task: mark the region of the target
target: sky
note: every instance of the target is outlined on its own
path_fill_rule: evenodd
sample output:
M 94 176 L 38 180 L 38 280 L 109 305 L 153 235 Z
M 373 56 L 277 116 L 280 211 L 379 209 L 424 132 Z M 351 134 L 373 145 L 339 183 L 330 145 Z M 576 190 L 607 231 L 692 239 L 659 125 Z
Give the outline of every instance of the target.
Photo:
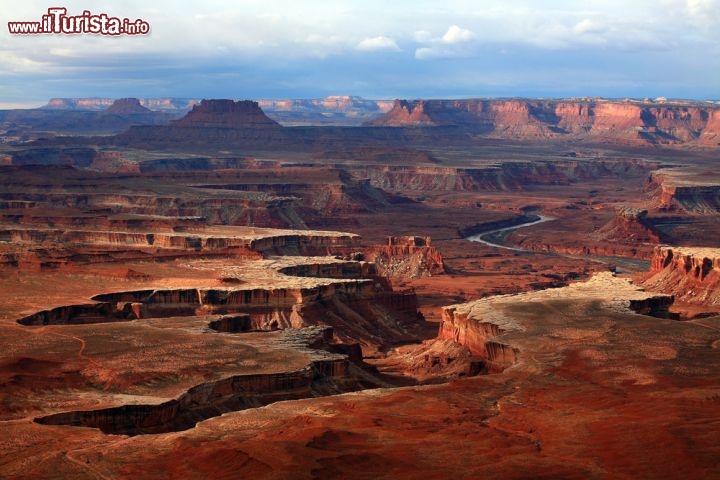
M 555 98 L 584 96 L 618 98 L 658 97 L 720 100 L 720 0 L 411 0 L 301 0 L 182 0 L 66 1 L 0 0 L 0 108 L 43 105 L 51 97 L 166 97 L 247 99 L 276 98 L 316 98 L 332 95 L 356 95 L 376 99 L 408 98 L 530 97 Z M 38 35 L 10 35 L 7 22 L 40 21 L 50 7 L 65 6 L 69 15 L 92 14 L 146 21 L 151 30 L 147 35 L 48 34 Z

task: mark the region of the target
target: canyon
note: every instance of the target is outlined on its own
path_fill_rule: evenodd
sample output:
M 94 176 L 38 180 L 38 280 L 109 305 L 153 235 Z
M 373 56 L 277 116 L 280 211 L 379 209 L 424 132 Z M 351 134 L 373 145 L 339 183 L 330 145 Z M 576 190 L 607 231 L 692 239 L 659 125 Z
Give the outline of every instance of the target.
M 4 478 L 482 478 L 719 478 L 720 304 L 720 179 L 717 175 L 717 107 L 707 103 L 571 100 L 431 100 L 380 104 L 352 97 L 329 97 L 320 101 L 261 101 L 207 100 L 177 103 L 185 112 L 160 125 L 135 125 L 109 135 L 62 136 L 0 144 L 0 426 L 0 475 Z M 52 101 L 58 116 L 93 107 L 98 115 L 145 115 L 160 104 L 133 98 L 113 102 Z M 312 126 L 302 112 L 336 112 L 338 116 Z M 470 241 L 479 234 L 491 242 Z

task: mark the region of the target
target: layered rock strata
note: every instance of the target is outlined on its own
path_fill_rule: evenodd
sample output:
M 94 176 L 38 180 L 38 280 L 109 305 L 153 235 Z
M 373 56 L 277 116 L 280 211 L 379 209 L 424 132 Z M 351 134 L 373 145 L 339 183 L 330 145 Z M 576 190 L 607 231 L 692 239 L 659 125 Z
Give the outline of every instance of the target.
M 390 111 L 383 116 L 366 124 L 377 126 L 419 126 L 456 125 L 465 127 L 493 137 L 522 139 L 575 138 L 606 140 L 612 139 L 640 143 L 694 143 L 700 145 L 714 145 L 718 134 L 716 118 L 720 108 L 711 104 L 659 104 L 647 102 L 624 102 L 601 100 L 535 100 L 515 99 L 505 100 L 467 99 L 463 100 L 397 100 Z
M 566 287 L 512 295 L 504 295 L 485 298 L 470 303 L 445 307 L 442 314 L 442 320 L 437 338 L 450 340 L 467 347 L 473 355 L 485 361 L 489 371 L 494 372 L 502 371 L 520 361 L 523 355 L 521 345 L 508 339 L 517 337 L 518 333 L 527 330 L 528 326 L 514 318 L 518 306 L 523 313 L 532 310 L 534 305 L 545 308 L 549 305 L 555 316 L 563 316 L 562 307 L 575 299 L 584 302 L 595 302 L 618 312 L 632 312 L 664 318 L 671 317 L 668 310 L 673 301 L 673 296 L 668 294 L 645 292 L 642 288 L 632 285 L 629 280 L 615 277 L 608 271 L 596 275 L 586 282 L 572 284 Z
M 313 353 L 326 358 L 315 360 L 301 370 L 275 373 L 236 375 L 194 386 L 176 398 L 155 404 L 132 404 L 96 410 L 75 411 L 59 413 L 36 418 L 35 422 L 46 425 L 65 425 L 97 428 L 105 433 L 126 435 L 153 434 L 186 430 L 194 427 L 196 423 L 228 412 L 257 407 L 279 401 L 322 396 L 357 390 L 371 386 L 372 376 L 366 374 L 361 377 L 352 373 L 353 368 L 347 356 L 328 353 L 321 354 Z M 310 328 L 295 335 L 300 341 L 304 339 L 315 348 L 330 348 L 327 342 L 332 336 L 332 330 L 319 328 Z
M 658 246 L 655 250 L 651 266 L 650 275 L 642 284 L 647 288 L 666 293 L 672 294 L 680 301 L 720 308 L 720 249 L 714 248 L 701 248 L 670 246 Z

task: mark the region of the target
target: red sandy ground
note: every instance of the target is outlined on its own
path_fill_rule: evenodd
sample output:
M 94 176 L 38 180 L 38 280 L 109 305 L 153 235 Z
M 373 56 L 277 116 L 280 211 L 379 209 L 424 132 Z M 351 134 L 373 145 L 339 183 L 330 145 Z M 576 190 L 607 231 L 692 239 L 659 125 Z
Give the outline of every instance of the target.
M 198 320 L 175 320 L 165 328 L 152 323 L 29 328 L 14 323 L 19 316 L 52 306 L 87 302 L 90 296 L 111 291 L 217 282 L 218 275 L 193 268 L 193 252 L 169 262 L 141 261 L 126 251 L 110 263 L 61 265 L 57 270 L 20 271 L 7 267 L 0 277 L 0 336 L 5 351 L 0 356 L 0 405 L 5 413 L 1 421 L 0 474 L 3 478 L 388 478 L 628 479 L 647 478 L 720 478 L 720 321 L 718 317 L 679 322 L 608 310 L 603 304 L 580 299 L 539 302 L 517 298 L 517 306 L 503 311 L 524 328 L 503 336 L 503 341 L 519 349 L 519 363 L 501 373 L 435 385 L 373 390 L 331 397 L 283 402 L 210 419 L 185 432 L 130 437 L 107 435 L 89 428 L 39 425 L 31 420 L 44 412 L 88 408 L 86 393 L 113 401 L 130 387 L 144 394 L 163 391 L 170 376 L 174 387 L 191 385 L 236 366 L 234 354 L 248 351 L 241 338 L 218 347 L 206 343 L 208 332 L 200 332 Z M 394 286 L 415 287 L 422 311 L 429 320 L 440 321 L 440 307 L 500 293 L 513 293 L 562 284 L 609 267 L 592 259 L 557 255 L 516 253 L 460 240 L 456 228 L 518 214 L 521 208 L 531 204 L 558 218 L 561 229 L 549 222 L 518 231 L 517 235 L 536 236 L 562 248 L 595 243 L 610 245 L 589 236 L 614 216 L 614 206 L 636 201 L 643 187 L 634 180 L 615 179 L 605 182 L 544 187 L 522 192 L 487 192 L 433 193 L 424 202 L 424 211 L 403 203 L 375 211 L 356 209 L 313 220 L 332 229 L 362 234 L 366 246 L 383 242 L 387 235 L 429 235 L 445 259 L 448 274 L 417 279 L 393 279 Z M 293 350 L 273 350 L 271 341 L 256 336 L 247 360 L 257 369 L 295 367 L 307 359 Z M 140 180 L 135 190 L 192 196 L 184 186 L 188 179 L 170 180 Z M 139 374 L 134 378 L 98 377 L 96 384 L 86 384 L 78 372 L 94 368 L 113 373 L 126 368 Z M 103 188 L 133 187 L 127 179 L 107 180 Z M 153 353 L 142 353 L 157 343 L 163 347 Z M 564 207 L 584 201 L 579 210 Z
M 408 478 L 690 478 L 719 478 L 720 386 L 716 373 L 719 362 L 720 318 L 684 323 L 613 311 L 596 300 L 524 300 L 520 297 L 503 312 L 523 329 L 504 334 L 502 340 L 519 348 L 519 363 L 500 374 L 455 381 L 445 385 L 367 391 L 327 398 L 284 402 L 211 419 L 186 432 L 132 437 L 105 435 L 91 429 L 36 425 L 26 418 L 4 422 L 3 469 L 12 478 L 188 478 Z

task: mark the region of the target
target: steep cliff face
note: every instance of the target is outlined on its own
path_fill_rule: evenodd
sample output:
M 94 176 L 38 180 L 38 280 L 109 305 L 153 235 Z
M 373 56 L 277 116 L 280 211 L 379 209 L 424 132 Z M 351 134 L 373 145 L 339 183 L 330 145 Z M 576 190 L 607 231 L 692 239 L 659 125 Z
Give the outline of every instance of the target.
M 430 191 L 497 191 L 520 190 L 527 186 L 536 185 L 563 185 L 578 181 L 617 176 L 630 177 L 643 177 L 657 165 L 639 160 L 606 160 L 586 161 L 569 160 L 549 162 L 544 161 L 524 162 L 511 162 L 475 168 L 460 168 L 432 166 L 371 166 L 349 170 L 349 174 L 357 178 L 367 178 L 372 186 L 390 192 L 404 193 Z
M 388 279 L 380 274 L 374 264 L 366 262 L 344 262 L 328 257 L 322 261 L 303 263 L 292 263 L 286 267 L 276 259 L 267 260 L 270 269 L 275 269 L 275 280 L 263 285 L 247 285 L 248 280 L 234 279 L 218 287 L 151 289 L 121 291 L 97 295 L 91 298 L 97 303 L 66 305 L 36 312 L 17 320 L 19 324 L 27 326 L 111 323 L 153 318 L 218 316 L 207 325 L 213 330 L 227 332 L 285 330 L 317 325 L 334 327 L 336 337 L 345 343 L 359 343 L 366 352 L 375 352 L 382 347 L 410 341 L 425 332 L 427 326 L 417 311 L 417 300 L 414 291 L 394 291 Z M 279 236 L 275 239 L 283 244 L 289 240 L 298 241 L 287 236 Z M 337 238 L 337 247 L 349 245 L 342 236 Z M 311 245 L 313 239 L 305 238 Z
M 643 283 L 644 287 L 650 290 L 673 294 L 678 301 L 701 304 L 707 306 L 720 306 L 720 249 L 710 248 L 701 248 L 658 246 L 655 250 L 651 266 L 650 275 Z
M 494 137 L 523 139 L 546 138 L 581 138 L 646 143 L 686 143 L 691 142 L 701 145 L 716 145 L 719 130 L 718 107 L 713 105 L 679 104 L 660 105 L 640 102 L 620 102 L 600 100 L 497 100 L 469 99 L 465 100 L 417 100 L 413 102 L 398 100 L 387 114 L 366 124 L 375 126 L 440 125 L 459 125 Z
M 669 211 L 678 210 L 698 214 L 715 214 L 720 212 L 720 182 L 714 181 L 715 171 L 697 173 L 685 172 L 673 169 L 662 169 L 651 173 L 647 185 L 647 190 L 654 199 L 656 204 L 660 209 Z
M 432 246 L 430 237 L 412 237 L 389 237 L 387 244 L 371 247 L 365 250 L 365 259 L 374 263 L 379 273 L 392 278 L 417 278 L 445 273 L 443 258 L 440 252 Z
M 662 185 L 662 191 L 660 199 L 660 206 L 671 210 L 675 207 L 693 213 L 698 213 L 703 214 L 720 212 L 720 185 L 711 185 L 681 186 L 669 184 Z
M 445 307 L 442 312 L 442 320 L 437 339 L 444 340 L 450 340 L 467 348 L 473 356 L 483 360 L 489 373 L 497 373 L 517 362 L 518 349 L 497 339 L 505 330 L 495 323 L 474 318 L 466 312 L 460 312 L 454 307 Z
M 710 112 L 707 124 L 701 135 L 699 140 L 701 144 L 709 146 L 716 146 L 720 145 L 720 110 L 714 110 Z
M 629 280 L 618 278 L 609 272 L 602 272 L 585 282 L 575 283 L 561 288 L 541 290 L 513 295 L 504 295 L 488 297 L 468 303 L 444 307 L 438 337 L 442 340 L 451 340 L 469 349 L 473 356 L 484 361 L 489 373 L 501 371 L 518 363 L 528 362 L 528 357 L 524 355 L 523 346 L 528 338 L 534 338 L 535 333 L 527 333 L 537 326 L 519 320 L 527 315 L 532 316 L 534 324 L 545 315 L 549 321 L 564 321 L 564 310 L 575 301 L 578 306 L 584 303 L 588 315 L 597 311 L 599 305 L 614 312 L 626 314 L 631 313 L 670 319 L 669 309 L 674 299 L 672 295 L 645 291 L 633 285 Z M 530 363 L 537 361 L 529 358 Z
M 236 128 L 281 127 L 278 123 L 266 116 L 256 101 L 209 100 L 203 100 L 198 105 L 194 105 L 192 110 L 184 117 L 174 122 L 174 125 L 184 127 Z
M 96 428 L 110 434 L 136 435 L 180 431 L 192 428 L 197 422 L 229 412 L 258 407 L 279 401 L 322 396 L 359 390 L 376 386 L 382 382 L 368 372 L 355 365 L 353 355 L 333 353 L 338 349 L 329 341 L 333 338 L 332 330 L 327 328 L 308 328 L 286 334 L 287 339 L 303 350 L 312 351 L 316 359 L 300 370 L 252 374 L 239 374 L 193 386 L 177 397 L 153 404 L 130 404 L 94 410 L 72 411 L 53 414 L 34 419 L 37 423 L 48 425 L 66 425 Z
M 593 239 L 604 241 L 617 242 L 625 244 L 638 246 L 640 244 L 656 244 L 660 242 L 660 237 L 658 233 L 647 219 L 648 211 L 630 207 L 624 207 L 617 210 L 614 218 L 593 234 Z
M 369 125 L 380 126 L 421 125 L 434 125 L 435 121 L 425 112 L 425 101 L 420 101 L 411 103 L 405 100 L 396 100 L 393 105 L 392 109 L 381 118 L 368 122 Z

